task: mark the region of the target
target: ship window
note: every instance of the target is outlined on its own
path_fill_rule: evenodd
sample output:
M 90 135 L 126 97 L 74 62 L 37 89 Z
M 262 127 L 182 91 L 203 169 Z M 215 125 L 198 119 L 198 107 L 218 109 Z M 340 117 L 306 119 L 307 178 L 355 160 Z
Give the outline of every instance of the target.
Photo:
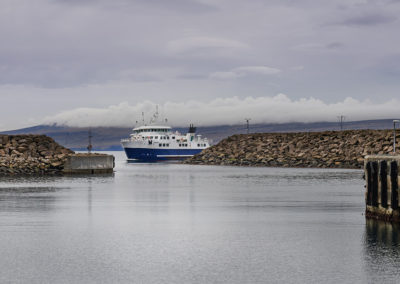
M 164 148 L 165 146 L 164 142 L 163 144 L 162 144 Z
M 173 137 L 172 135 L 172 139 L 175 139 L 174 135 Z
M 200 147 L 200 144 L 197 144 L 198 147 Z
M 169 140 L 169 136 L 167 136 L 168 141 Z
M 150 136 L 150 139 L 153 139 L 153 136 Z
M 154 139 L 158 139 L 158 136 L 155 136 Z
M 160 147 L 163 145 L 160 143 L 159 146 Z
M 169 144 L 166 144 L 167 147 L 169 147 Z

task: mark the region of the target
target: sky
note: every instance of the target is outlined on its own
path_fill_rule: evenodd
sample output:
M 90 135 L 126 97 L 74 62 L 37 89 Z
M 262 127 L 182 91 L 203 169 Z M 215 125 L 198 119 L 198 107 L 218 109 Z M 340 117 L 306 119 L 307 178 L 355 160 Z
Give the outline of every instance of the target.
M 253 122 L 335 121 L 339 115 L 345 115 L 347 120 L 356 120 L 400 117 L 400 36 L 400 0 L 332 0 L 328 1 L 292 0 L 79 0 L 0 0 L 0 130 L 15 129 L 44 123 L 77 126 L 129 126 L 141 119 L 141 112 L 148 120 L 158 104 L 161 113 L 173 126 L 232 124 L 243 123 L 245 118 L 251 118 Z

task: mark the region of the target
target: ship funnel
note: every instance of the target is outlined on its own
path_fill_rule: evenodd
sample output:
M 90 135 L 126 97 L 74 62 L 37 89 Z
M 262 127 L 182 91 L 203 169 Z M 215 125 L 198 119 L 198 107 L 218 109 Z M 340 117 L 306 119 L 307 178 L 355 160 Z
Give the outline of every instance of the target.
M 195 128 L 193 124 L 190 124 L 189 128 L 188 133 L 192 133 L 192 134 L 196 133 L 196 126 Z

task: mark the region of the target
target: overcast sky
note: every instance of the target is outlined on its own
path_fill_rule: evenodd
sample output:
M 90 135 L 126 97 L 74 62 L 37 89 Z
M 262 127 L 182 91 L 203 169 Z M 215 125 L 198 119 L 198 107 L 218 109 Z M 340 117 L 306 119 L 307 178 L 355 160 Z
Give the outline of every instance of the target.
M 332 0 L 328 1 L 294 0 L 25 0 L 0 0 L 0 130 L 19 128 L 45 122 L 74 125 L 115 125 L 128 126 L 140 117 L 142 110 L 149 114 L 157 103 L 162 113 L 179 127 L 193 121 L 200 125 L 241 122 L 244 117 L 254 117 L 254 122 L 271 122 L 335 120 L 337 115 L 344 114 L 350 120 L 395 117 L 400 109 L 400 20 L 400 0 Z

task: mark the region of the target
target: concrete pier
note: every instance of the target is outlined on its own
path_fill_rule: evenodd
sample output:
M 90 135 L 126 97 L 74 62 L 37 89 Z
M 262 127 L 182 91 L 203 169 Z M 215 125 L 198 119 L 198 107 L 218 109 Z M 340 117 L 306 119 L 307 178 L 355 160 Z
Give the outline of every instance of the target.
M 378 219 L 388 221 L 400 222 L 399 195 L 399 170 L 400 156 L 396 155 L 372 155 L 370 156 L 366 156 L 364 162 L 364 166 L 366 185 L 365 199 L 366 203 L 366 217 L 369 218 Z
M 78 154 L 70 155 L 66 160 L 63 171 L 64 174 L 98 174 L 113 173 L 113 169 L 115 165 L 115 160 L 114 156 L 105 154 L 100 154 L 95 153 L 91 154 Z

